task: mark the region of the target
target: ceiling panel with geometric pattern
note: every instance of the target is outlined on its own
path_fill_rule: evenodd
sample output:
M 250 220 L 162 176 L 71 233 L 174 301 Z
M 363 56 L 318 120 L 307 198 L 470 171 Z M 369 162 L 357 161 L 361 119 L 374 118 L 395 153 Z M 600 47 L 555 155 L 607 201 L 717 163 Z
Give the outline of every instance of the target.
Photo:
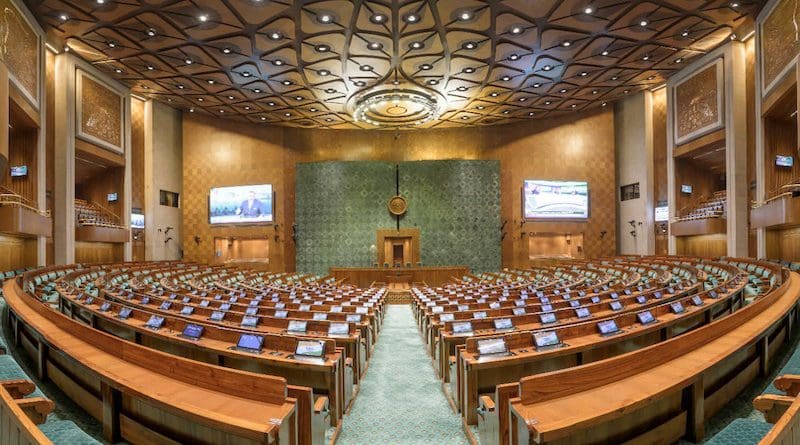
M 156 99 L 182 109 L 257 122 L 313 128 L 375 128 L 370 123 L 352 118 L 356 99 L 378 88 L 423 91 L 441 107 L 435 118 L 419 127 L 478 125 L 542 118 L 603 105 L 634 91 L 655 87 L 686 63 L 719 45 L 735 31 L 752 25 L 752 16 L 761 6 L 761 0 L 662 0 L 640 1 L 604 0 L 518 0 L 496 1 L 458 0 L 315 0 L 297 1 L 255 0 L 172 0 L 147 2 L 132 0 L 25 0 L 40 22 L 77 54 L 131 87 L 135 94 Z

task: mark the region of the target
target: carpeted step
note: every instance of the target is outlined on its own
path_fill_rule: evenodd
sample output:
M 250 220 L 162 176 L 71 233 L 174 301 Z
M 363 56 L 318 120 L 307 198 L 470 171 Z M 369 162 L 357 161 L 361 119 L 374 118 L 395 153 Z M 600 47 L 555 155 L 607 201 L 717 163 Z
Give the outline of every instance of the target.
M 709 440 L 704 445 L 753 445 L 758 443 L 771 429 L 773 425 L 760 421 L 748 419 L 737 418 L 716 434 Z
M 71 421 L 57 420 L 59 421 L 49 421 L 39 426 L 40 430 L 55 444 L 84 445 L 92 445 L 100 443 L 82 430 L 77 425 Z

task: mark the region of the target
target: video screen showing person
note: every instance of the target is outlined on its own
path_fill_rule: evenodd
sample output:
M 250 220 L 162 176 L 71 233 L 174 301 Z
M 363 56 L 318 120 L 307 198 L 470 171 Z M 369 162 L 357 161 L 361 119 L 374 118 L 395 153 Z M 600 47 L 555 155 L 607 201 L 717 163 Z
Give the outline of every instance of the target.
M 209 203 L 209 224 L 240 224 L 269 223 L 273 222 L 273 191 L 271 183 L 262 185 L 240 186 L 213 188 L 210 190 Z

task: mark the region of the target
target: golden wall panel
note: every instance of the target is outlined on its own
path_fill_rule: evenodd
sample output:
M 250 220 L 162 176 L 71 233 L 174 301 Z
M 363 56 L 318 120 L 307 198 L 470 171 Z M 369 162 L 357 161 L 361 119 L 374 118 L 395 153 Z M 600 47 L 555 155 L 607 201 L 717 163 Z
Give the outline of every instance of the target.
M 9 0 L 0 0 L 0 8 L 2 12 L 0 16 L 0 58 L 6 65 L 9 71 L 22 89 L 34 103 L 38 105 L 39 93 L 39 76 L 40 56 L 39 37 L 23 15 Z
M 144 172 L 145 168 L 144 153 L 144 102 L 135 98 L 131 102 L 131 178 L 132 208 L 144 209 L 144 201 L 145 187 L 144 183 L 145 177 Z
M 721 97 L 722 86 L 720 81 L 722 67 L 720 59 L 675 86 L 674 90 L 675 100 L 675 135 L 676 143 L 680 144 L 709 131 L 720 128 L 722 120 Z
M 800 21 L 800 11 L 797 0 L 780 0 L 761 24 L 761 55 L 763 80 L 762 84 L 766 91 L 776 81 L 787 66 L 800 52 L 800 29 L 798 25 Z
M 584 254 L 588 258 L 615 254 L 616 213 L 615 158 L 613 112 L 609 110 L 573 115 L 563 119 L 502 126 L 410 131 L 314 130 L 273 127 L 225 121 L 212 117 L 184 113 L 183 132 L 183 194 L 182 201 L 184 258 L 191 261 L 214 262 L 214 238 L 233 236 L 240 237 L 269 236 L 270 270 L 292 270 L 294 266 L 294 246 L 291 236 L 294 218 L 295 163 L 333 160 L 377 160 L 394 162 L 439 159 L 491 159 L 500 161 L 501 177 L 501 220 L 506 221 L 503 245 L 503 266 L 528 266 L 528 241 L 524 231 L 584 233 Z M 584 222 L 527 222 L 522 226 L 521 186 L 524 179 L 588 180 L 590 190 L 590 219 Z M 271 226 L 209 226 L 208 221 L 208 192 L 213 187 L 271 182 L 275 193 L 275 224 Z
M 713 235 L 685 236 L 676 238 L 676 254 L 681 255 L 709 257 L 714 257 L 725 256 L 727 251 L 727 238 L 725 234 L 715 234 Z
M 79 72 L 78 80 L 79 86 L 77 90 L 79 95 L 78 99 L 79 121 L 78 135 L 89 138 L 90 142 L 98 142 L 106 147 L 122 151 L 123 126 L 122 122 L 123 114 L 123 102 L 121 96 L 85 73 Z
M 75 246 L 75 263 L 99 263 L 123 261 L 123 244 L 117 243 L 85 242 L 76 241 Z

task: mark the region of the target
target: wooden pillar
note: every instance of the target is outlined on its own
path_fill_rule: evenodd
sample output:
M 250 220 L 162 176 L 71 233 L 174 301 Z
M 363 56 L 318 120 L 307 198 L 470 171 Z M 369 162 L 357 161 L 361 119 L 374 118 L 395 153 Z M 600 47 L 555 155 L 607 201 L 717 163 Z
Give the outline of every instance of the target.
M 687 438 L 691 441 L 697 443 L 702 441 L 705 435 L 704 390 L 703 378 L 701 377 L 683 390 L 683 406 L 687 413 Z
M 105 382 L 101 382 L 101 388 L 103 407 L 103 415 L 102 422 L 104 439 L 113 444 L 121 440 L 120 424 L 121 396 L 120 391 L 112 387 Z

